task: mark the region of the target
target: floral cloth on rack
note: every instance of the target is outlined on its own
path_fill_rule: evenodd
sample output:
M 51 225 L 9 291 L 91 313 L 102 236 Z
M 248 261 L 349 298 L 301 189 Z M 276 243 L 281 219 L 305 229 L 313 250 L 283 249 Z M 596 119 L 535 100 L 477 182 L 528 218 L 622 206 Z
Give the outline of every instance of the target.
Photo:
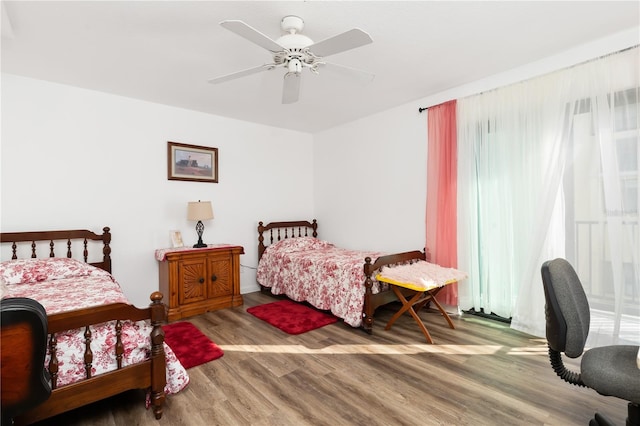
M 418 261 L 413 263 L 384 268 L 380 272 L 376 277 L 378 280 L 392 284 L 404 287 L 417 291 L 425 291 L 444 286 L 468 278 L 466 273 L 453 268 L 444 267 L 424 261 Z

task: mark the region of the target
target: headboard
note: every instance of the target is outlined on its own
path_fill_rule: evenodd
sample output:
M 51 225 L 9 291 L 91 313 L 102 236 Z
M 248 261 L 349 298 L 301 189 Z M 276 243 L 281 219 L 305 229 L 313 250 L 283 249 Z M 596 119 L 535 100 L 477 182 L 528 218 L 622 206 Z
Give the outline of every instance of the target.
M 80 255 L 74 256 L 72 250 L 73 242 L 80 241 L 82 250 L 82 260 L 94 266 L 111 273 L 111 250 L 110 246 L 111 238 L 110 227 L 104 227 L 101 235 L 88 230 L 66 230 L 44 231 L 16 232 L 6 232 L 0 233 L 0 243 L 5 244 L 11 243 L 12 257 L 13 260 L 18 259 L 18 248 L 30 244 L 30 258 L 37 258 L 38 242 L 48 242 L 48 257 L 56 257 L 55 251 L 57 242 L 64 242 L 66 249 L 65 257 L 70 258 L 80 258 Z M 102 241 L 102 261 L 96 261 L 89 262 L 89 241 Z
M 267 246 L 287 238 L 304 237 L 310 236 L 316 238 L 317 238 L 317 229 L 318 225 L 315 218 L 312 222 L 306 221 L 291 221 L 273 222 L 266 224 L 265 226 L 261 220 L 258 225 L 258 260 L 260 260 Z M 265 246 L 264 237 L 264 233 L 268 232 L 268 242 Z

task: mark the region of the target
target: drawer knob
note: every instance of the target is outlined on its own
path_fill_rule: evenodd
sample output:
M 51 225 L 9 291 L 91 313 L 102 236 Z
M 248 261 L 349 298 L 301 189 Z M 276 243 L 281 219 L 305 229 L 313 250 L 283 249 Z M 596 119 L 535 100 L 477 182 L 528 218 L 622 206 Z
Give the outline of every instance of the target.
M 215 281 L 217 280 L 217 276 L 215 274 L 211 276 L 211 281 Z
M 205 281 L 203 277 L 202 276 L 199 280 L 199 284 L 200 282 L 201 284 L 205 282 L 203 281 Z

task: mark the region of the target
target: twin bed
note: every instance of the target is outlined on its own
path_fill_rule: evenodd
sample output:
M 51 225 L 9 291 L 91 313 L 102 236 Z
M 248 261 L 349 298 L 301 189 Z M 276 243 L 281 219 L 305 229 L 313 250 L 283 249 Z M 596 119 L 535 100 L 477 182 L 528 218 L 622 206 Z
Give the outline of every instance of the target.
M 131 389 L 148 389 L 146 405 L 151 406 L 156 419 L 160 419 L 166 394 L 178 392 L 188 384 L 190 378 L 171 349 L 165 344 L 162 326 L 166 321 L 166 307 L 162 302 L 163 295 L 157 291 L 150 295 L 150 307 L 140 309 L 130 304 L 111 273 L 111 236 L 109 228 L 105 227 L 101 235 L 85 230 L 0 233 L 3 259 L 8 258 L 6 248 L 10 244 L 11 260 L 0 262 L 0 277 L 4 298 L 25 297 L 35 299 L 44 306 L 47 314 L 49 336 L 45 366 L 51 380 L 52 394 L 46 401 L 18 417 L 16 423 L 31 423 Z M 418 323 L 413 307 L 404 300 L 404 295 L 422 293 L 430 295 L 420 300 L 417 310 L 432 300 L 445 283 L 432 283 L 434 290 L 422 291 L 382 282 L 381 273 L 399 266 L 426 263 L 427 257 L 423 250 L 392 254 L 370 251 L 345 250 L 317 238 L 317 220 L 262 223 L 258 225 L 258 263 L 257 279 L 263 291 L 269 290 L 273 294 L 284 294 L 293 300 L 307 302 L 319 309 L 330 311 L 349 325 L 372 333 L 376 308 L 403 299 L 403 311 L 409 310 Z M 97 259 L 89 257 L 89 248 L 94 249 L 101 245 L 101 256 Z M 21 351 L 20 347 L 3 347 L 2 351 Z M 55 254 L 62 240 L 65 253 Z M 453 326 L 446 312 L 438 305 L 444 317 Z M 47 253 L 38 259 L 38 251 Z
M 111 274 L 111 236 L 109 228 L 105 227 L 100 235 L 87 230 L 0 233 L 4 257 L 10 244 L 11 260 L 0 262 L 0 277 L 3 291 L 2 298 L 25 297 L 36 300 L 44 306 L 47 314 L 49 338 L 45 364 L 52 389 L 51 396 L 43 403 L 15 418 L 17 423 L 31 423 L 131 389 L 148 389 L 146 405 L 151 406 L 156 419 L 161 418 L 166 394 L 178 392 L 188 384 L 188 374 L 173 352 L 164 342 L 164 333 L 161 326 L 166 322 L 166 309 L 160 292 L 152 293 L 150 307 L 140 309 L 129 303 L 117 282 Z M 89 250 L 101 246 L 101 255 L 90 257 Z M 2 347 L 2 351 L 21 351 L 21 347 Z M 38 251 L 46 254 L 38 259 Z
M 391 254 L 374 251 L 346 250 L 317 238 L 317 220 L 258 223 L 258 259 L 257 280 L 263 291 L 269 290 L 272 294 L 279 295 L 283 294 L 296 301 L 304 301 L 319 309 L 329 311 L 352 327 L 361 327 L 371 335 L 373 329 L 376 308 L 399 300 L 404 303 L 402 295 L 414 297 L 417 290 L 383 283 L 380 275 L 398 266 L 421 263 L 428 260 L 425 251 L 413 251 Z M 432 289 L 419 291 L 420 294 L 429 292 L 426 298 L 414 300 L 414 304 L 421 303 L 416 310 L 433 301 L 453 329 L 453 324 L 434 296 L 445 285 L 463 278 L 464 274 L 449 268 L 442 268 L 434 265 L 446 274 L 443 280 L 426 285 Z M 420 323 L 427 340 L 431 342 L 424 326 Z M 417 317 L 411 306 L 406 306 L 405 310 L 413 311 L 412 316 Z

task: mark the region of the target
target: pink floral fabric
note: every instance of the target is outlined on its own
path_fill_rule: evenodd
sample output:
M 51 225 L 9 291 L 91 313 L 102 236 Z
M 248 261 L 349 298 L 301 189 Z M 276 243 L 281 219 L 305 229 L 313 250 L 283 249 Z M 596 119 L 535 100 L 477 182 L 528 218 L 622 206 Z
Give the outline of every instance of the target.
M 414 263 L 394 266 L 395 267 L 382 268 L 377 277 L 380 281 L 384 281 L 419 291 L 424 291 L 456 282 L 468 278 L 466 273 L 453 268 L 447 268 L 431 263 L 424 261 L 419 261 Z
M 320 249 L 328 249 L 336 247 L 329 242 L 312 237 L 299 237 L 297 238 L 287 238 L 273 245 L 275 251 L 277 248 L 278 254 L 284 254 L 308 251 Z
M 371 257 L 372 261 L 385 253 L 380 252 L 348 250 L 336 247 L 328 242 L 309 237 L 288 238 L 267 247 L 258 265 L 257 274 L 257 281 L 262 285 L 270 288 L 273 294 L 285 294 L 291 299 L 297 301 L 306 301 L 318 309 L 327 310 L 353 327 L 359 327 L 362 323 L 365 289 L 364 282 L 365 278 L 363 269 L 365 257 Z M 373 293 L 379 293 L 378 283 L 374 281 Z
M 32 283 L 46 280 L 51 281 L 65 278 L 89 276 L 93 274 L 99 275 L 108 274 L 107 272 L 75 259 L 65 258 L 47 258 L 43 259 L 20 259 L 7 261 L 0 263 L 0 276 L 6 284 L 11 284 Z
M 113 276 L 105 271 L 72 259 L 48 258 L 50 259 L 28 259 L 24 261 L 10 261 L 0 263 L 0 277 L 5 280 L 9 277 L 11 284 L 7 284 L 4 297 L 26 297 L 36 300 L 43 305 L 48 315 L 73 310 L 113 303 L 129 303 Z M 82 380 L 85 376 L 83 360 L 84 348 L 84 330 L 78 329 L 57 334 L 57 353 L 59 368 L 57 386 L 63 386 Z M 92 339 L 91 348 L 93 352 L 92 377 L 117 368 L 114 346 L 116 341 L 115 330 L 115 321 L 103 324 L 91 327 Z M 123 358 L 123 365 L 130 365 L 143 361 L 149 357 L 151 325 L 146 321 L 131 322 L 125 321 L 122 328 L 122 340 L 125 347 Z M 167 381 L 165 392 L 170 394 L 180 392 L 189 382 L 189 376 L 169 346 L 164 343 L 167 365 Z M 15 282 L 19 275 L 26 282 Z M 44 361 L 48 364 L 50 356 Z

